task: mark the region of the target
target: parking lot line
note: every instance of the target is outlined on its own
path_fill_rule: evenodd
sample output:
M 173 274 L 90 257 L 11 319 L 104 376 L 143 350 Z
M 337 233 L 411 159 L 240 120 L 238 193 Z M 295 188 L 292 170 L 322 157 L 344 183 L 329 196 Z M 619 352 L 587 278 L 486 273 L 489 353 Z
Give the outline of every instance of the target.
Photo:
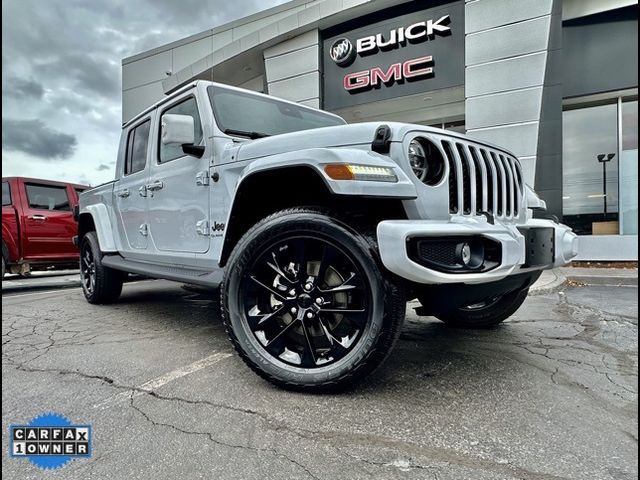
M 197 361 L 169 372 L 161 376 L 144 383 L 134 388 L 133 397 L 138 396 L 143 394 L 152 392 L 164 385 L 190 374 L 211 366 L 231 356 L 231 353 L 226 353 L 218 352 L 201 359 Z M 132 396 L 131 391 L 124 391 L 92 406 L 97 409 L 106 409 L 129 400 Z

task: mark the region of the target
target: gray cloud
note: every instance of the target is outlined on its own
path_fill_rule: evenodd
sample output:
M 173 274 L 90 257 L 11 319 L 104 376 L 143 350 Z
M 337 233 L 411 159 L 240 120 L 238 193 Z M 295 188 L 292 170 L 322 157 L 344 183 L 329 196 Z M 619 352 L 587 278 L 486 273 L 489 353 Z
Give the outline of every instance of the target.
M 40 120 L 35 119 L 29 120 L 8 119 L 2 118 L 2 146 L 3 150 L 12 151 L 20 151 L 41 158 L 51 160 L 58 158 L 68 158 L 73 154 L 77 143 L 76 136 L 57 131 L 48 127 Z
M 165 21 L 170 20 L 178 25 L 187 25 L 193 22 L 195 17 L 194 12 L 198 12 L 197 16 L 216 19 L 221 17 L 228 18 L 236 15 L 241 12 L 246 12 L 247 7 L 252 10 L 259 9 L 261 3 L 269 3 L 253 0 L 246 0 L 242 2 L 203 2 L 200 0 L 181 0 L 179 3 L 174 0 L 152 0 L 150 7 L 156 10 L 161 16 L 165 17 Z M 244 8 L 240 8 L 239 3 L 241 3 Z
M 112 168 L 108 165 L 104 164 L 100 164 L 97 168 L 96 170 L 99 171 L 104 171 L 109 170 Z
M 32 78 L 27 79 L 11 75 L 3 83 L 3 94 L 14 98 L 25 99 L 41 99 L 44 94 L 44 89 L 42 85 Z
M 108 97 L 117 97 L 120 92 L 120 74 L 118 66 L 107 62 L 90 54 L 71 53 L 60 56 L 49 62 L 34 65 L 34 73 L 44 78 L 69 78 L 71 86 L 84 91 Z
M 17 67 L 33 79 L 47 78 L 47 88 L 55 89 L 59 85 L 75 87 L 119 100 L 120 80 L 120 62 L 122 58 L 214 27 L 240 17 L 282 3 L 287 0 L 236 0 L 232 2 L 217 0 L 114 0 L 99 2 L 87 2 L 83 0 L 22 0 L 18 2 L 3 2 L 2 36 L 3 40 L 2 65 L 12 70 Z
M 85 185 L 92 186 L 92 182 L 84 175 L 80 175 L 78 178 L 78 183 Z
M 47 97 L 52 108 L 62 111 L 66 113 L 71 113 L 79 115 L 85 115 L 94 107 L 86 96 L 77 95 L 64 90 L 56 90 L 47 95 Z

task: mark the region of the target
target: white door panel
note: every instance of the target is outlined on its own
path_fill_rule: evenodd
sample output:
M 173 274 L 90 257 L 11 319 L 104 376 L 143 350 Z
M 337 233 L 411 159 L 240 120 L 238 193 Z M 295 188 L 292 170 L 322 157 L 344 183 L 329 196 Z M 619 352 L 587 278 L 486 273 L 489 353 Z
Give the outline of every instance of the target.
M 179 145 L 165 145 L 159 144 L 151 165 L 149 181 L 149 222 L 150 236 L 156 249 L 160 252 L 207 253 L 210 243 L 209 210 L 209 155 L 205 154 L 201 158 L 185 155 Z M 167 113 L 193 116 L 194 120 L 194 136 L 196 146 L 203 143 L 202 123 L 195 95 L 189 92 L 158 113 L 158 125 L 155 133 L 160 139 L 161 116 Z
M 146 186 L 149 180 L 149 159 L 151 123 L 151 118 L 144 120 L 129 130 L 125 144 L 124 160 L 119 168 L 123 169 L 122 174 L 114 187 L 114 204 L 118 213 L 118 226 L 124 254 L 145 251 L 148 247 L 148 200 Z
M 120 221 L 126 242 L 123 242 L 124 246 L 133 249 L 146 249 L 148 245 L 148 235 L 144 235 L 144 229 L 147 219 L 147 199 L 141 195 L 140 190 L 146 185 L 148 178 L 148 171 L 146 170 L 124 178 L 117 183 L 114 191 L 116 208 L 119 213 Z
M 161 251 L 189 252 L 194 253 L 205 253 L 209 247 L 209 230 L 204 223 L 208 221 L 209 199 L 209 185 L 197 185 L 196 177 L 200 171 L 208 175 L 208 168 L 207 161 L 188 156 L 163 164 L 153 166 L 149 184 L 162 181 L 162 187 L 149 193 L 149 214 L 150 234 L 157 249 Z

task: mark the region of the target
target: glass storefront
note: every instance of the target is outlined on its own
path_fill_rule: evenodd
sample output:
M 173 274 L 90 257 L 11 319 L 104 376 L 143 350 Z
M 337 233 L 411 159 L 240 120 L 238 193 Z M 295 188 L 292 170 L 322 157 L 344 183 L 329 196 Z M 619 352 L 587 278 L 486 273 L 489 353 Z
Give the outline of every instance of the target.
M 602 235 L 637 234 L 638 157 L 637 153 L 638 115 L 637 99 L 611 98 L 608 103 L 573 105 L 563 112 L 563 218 L 579 235 Z
M 620 206 L 619 210 L 621 230 L 620 234 L 633 235 L 638 235 L 638 100 L 634 100 L 621 103 L 621 145 L 620 168 Z

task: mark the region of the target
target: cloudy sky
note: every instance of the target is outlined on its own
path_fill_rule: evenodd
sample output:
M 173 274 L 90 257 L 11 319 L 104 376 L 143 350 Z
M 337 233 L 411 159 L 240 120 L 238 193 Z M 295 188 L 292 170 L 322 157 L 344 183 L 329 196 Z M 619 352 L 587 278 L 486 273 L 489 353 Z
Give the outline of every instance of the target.
M 2 0 L 2 176 L 19 175 L 66 180 L 95 185 L 113 178 L 121 120 L 121 59 L 132 55 L 285 2 L 280 0 L 101 0 Z

